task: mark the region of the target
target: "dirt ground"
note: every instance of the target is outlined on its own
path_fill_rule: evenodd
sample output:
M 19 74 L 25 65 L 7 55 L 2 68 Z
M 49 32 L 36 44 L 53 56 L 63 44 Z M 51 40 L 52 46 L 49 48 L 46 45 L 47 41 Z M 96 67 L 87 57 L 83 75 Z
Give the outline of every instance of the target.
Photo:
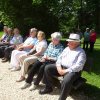
M 54 91 L 50 94 L 43 95 L 39 95 L 39 89 L 43 88 L 43 84 L 40 84 L 40 87 L 36 90 L 31 92 L 30 90 L 29 92 L 29 88 L 24 90 L 21 90 L 20 88 L 24 83 L 25 82 L 18 83 L 15 81 L 19 78 L 20 74 L 20 71 L 14 72 L 12 72 L 9 70 L 8 69 L 10 66 L 9 62 L 5 63 L 2 63 L 0 59 L 0 100 L 58 100 L 60 93 L 58 90 L 59 89 L 54 89 Z M 67 100 L 89 100 L 85 95 L 84 97 L 84 93 L 82 93 L 76 94 L 78 93 L 74 94 L 73 96 L 73 94 L 66 99 Z

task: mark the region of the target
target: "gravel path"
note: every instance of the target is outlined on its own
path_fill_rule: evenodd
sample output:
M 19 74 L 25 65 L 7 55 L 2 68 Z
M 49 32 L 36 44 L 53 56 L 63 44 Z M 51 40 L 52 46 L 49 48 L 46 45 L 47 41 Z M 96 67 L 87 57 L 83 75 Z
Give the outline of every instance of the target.
M 9 62 L 5 63 L 1 63 L 1 59 L 0 61 L 0 100 L 58 100 L 59 94 L 58 90 L 56 89 L 50 94 L 43 95 L 39 95 L 39 93 L 38 93 L 40 88 L 44 87 L 42 85 L 42 83 L 38 90 L 36 90 L 31 92 L 31 91 L 28 90 L 30 89 L 21 90 L 20 88 L 24 83 L 25 82 L 17 83 L 16 84 L 16 79 L 18 79 L 20 74 L 20 71 L 14 72 L 12 72 L 9 70 L 8 69 L 10 66 Z M 85 95 L 84 97 L 84 93 L 78 93 L 80 94 L 75 94 L 68 97 L 66 100 L 89 100 Z

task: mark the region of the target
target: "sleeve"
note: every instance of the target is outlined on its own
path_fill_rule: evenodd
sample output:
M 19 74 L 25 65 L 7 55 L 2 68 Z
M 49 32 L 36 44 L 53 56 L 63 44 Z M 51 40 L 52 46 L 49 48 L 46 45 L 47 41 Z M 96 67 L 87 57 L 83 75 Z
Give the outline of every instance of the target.
M 57 59 L 63 51 L 63 50 L 64 49 L 62 45 L 59 50 L 58 54 L 56 58 Z
M 78 72 L 82 70 L 86 61 L 86 56 L 85 52 L 81 52 L 78 57 L 77 62 L 75 63 L 76 64 L 71 67 L 66 70 L 70 73 L 73 72 Z
M 23 37 L 21 35 L 19 38 L 19 43 L 23 43 Z
M 14 37 L 10 40 L 10 44 L 14 44 L 15 37 L 14 39 Z
M 34 46 L 35 44 L 36 46 L 36 44 L 38 40 L 36 39 L 35 39 L 29 44 Z
M 57 63 L 56 61 L 56 66 L 61 66 L 62 57 L 62 53 L 58 58 Z
M 62 53 L 58 56 L 58 58 L 56 62 L 56 66 L 61 66 L 61 63 L 64 52 L 65 54 L 66 49 L 64 49 Z
M 49 47 L 51 46 L 51 42 L 48 47 L 44 53 L 44 56 L 48 55 Z
M 47 48 L 47 44 L 48 43 L 44 42 L 41 44 L 41 48 L 45 48 L 46 49 Z

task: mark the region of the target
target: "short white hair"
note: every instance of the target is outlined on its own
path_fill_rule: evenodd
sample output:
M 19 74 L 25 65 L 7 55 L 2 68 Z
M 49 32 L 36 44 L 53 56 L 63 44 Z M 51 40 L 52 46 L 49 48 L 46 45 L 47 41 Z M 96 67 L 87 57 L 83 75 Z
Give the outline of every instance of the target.
M 62 36 L 60 32 L 55 32 L 51 34 L 51 38 L 55 38 L 61 40 Z
M 37 29 L 36 28 L 32 28 L 31 27 L 30 32 L 37 32 Z

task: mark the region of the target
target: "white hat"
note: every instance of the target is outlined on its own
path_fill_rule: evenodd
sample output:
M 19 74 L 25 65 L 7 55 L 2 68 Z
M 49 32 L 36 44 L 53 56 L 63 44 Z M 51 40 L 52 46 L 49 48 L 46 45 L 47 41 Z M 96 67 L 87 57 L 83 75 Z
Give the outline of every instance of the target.
M 55 32 L 51 34 L 51 38 L 55 38 L 61 40 L 62 36 L 60 32 Z
M 80 35 L 79 34 L 71 33 L 69 37 L 70 38 L 65 41 L 71 41 L 80 42 L 81 40 L 80 39 Z

